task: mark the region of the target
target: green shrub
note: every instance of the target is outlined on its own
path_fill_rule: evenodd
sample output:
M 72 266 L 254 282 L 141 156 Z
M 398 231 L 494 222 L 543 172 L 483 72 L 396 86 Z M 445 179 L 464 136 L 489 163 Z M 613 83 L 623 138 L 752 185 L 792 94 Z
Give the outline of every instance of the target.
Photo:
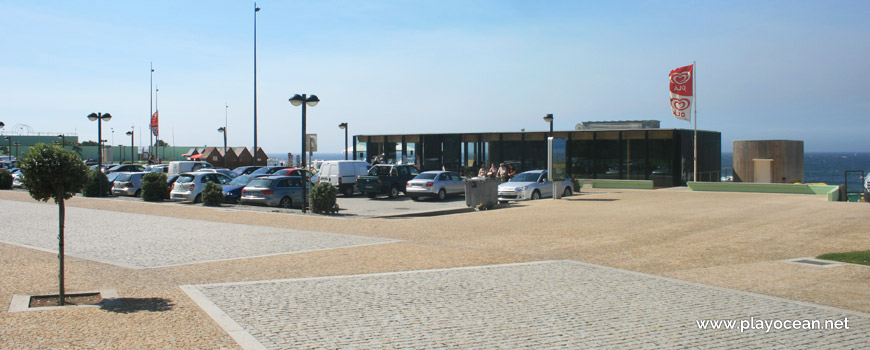
M 313 187 L 310 194 L 311 202 L 310 208 L 313 213 L 323 214 L 336 213 L 338 208 L 336 201 L 337 189 L 329 183 L 325 182 L 322 182 Z
M 167 177 L 165 173 L 161 172 L 151 172 L 144 175 L 141 180 L 142 184 L 142 197 L 144 201 L 155 202 L 159 202 L 167 198 L 168 198 L 167 181 Z
M 87 180 L 82 192 L 85 197 L 98 197 L 107 196 L 111 190 L 111 185 L 106 175 L 97 169 L 88 169 Z
M 218 207 L 222 205 L 223 199 L 223 193 L 222 186 L 211 181 L 209 181 L 204 187 L 202 193 L 202 201 L 205 206 L 213 206 Z
M 13 182 L 13 178 L 11 174 L 8 170 L 4 169 L 0 169 L 0 189 L 11 189 L 12 187 Z

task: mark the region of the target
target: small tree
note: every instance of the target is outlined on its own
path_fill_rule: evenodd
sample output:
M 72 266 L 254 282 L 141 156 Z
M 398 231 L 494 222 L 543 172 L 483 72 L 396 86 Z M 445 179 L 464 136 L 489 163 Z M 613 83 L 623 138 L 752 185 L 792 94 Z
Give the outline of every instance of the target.
M 23 176 L 23 182 L 34 199 L 42 201 L 53 199 L 58 206 L 59 214 L 59 250 L 58 254 L 59 262 L 59 305 L 64 305 L 64 242 L 65 200 L 70 198 L 80 191 L 86 182 L 88 169 L 74 152 L 61 149 L 60 147 L 40 143 L 30 148 L 28 153 L 23 156 L 19 163 Z
M 207 182 L 202 191 L 202 197 L 203 205 L 208 206 L 213 206 L 218 207 L 222 205 L 223 199 L 223 193 L 222 186 L 215 183 L 211 181 Z
M 168 197 L 167 188 L 167 176 L 162 172 L 151 172 L 142 176 L 142 197 L 144 201 L 155 202 L 159 202 Z
M 85 197 L 99 197 L 108 196 L 111 186 L 106 175 L 98 169 L 87 169 L 86 182 L 82 192 Z
M 0 189 L 11 189 L 13 184 L 13 178 L 9 171 L 5 169 L 0 169 Z
M 333 213 L 337 211 L 336 199 L 337 193 L 337 189 L 328 182 L 323 182 L 318 184 L 311 189 L 311 211 L 318 214 Z

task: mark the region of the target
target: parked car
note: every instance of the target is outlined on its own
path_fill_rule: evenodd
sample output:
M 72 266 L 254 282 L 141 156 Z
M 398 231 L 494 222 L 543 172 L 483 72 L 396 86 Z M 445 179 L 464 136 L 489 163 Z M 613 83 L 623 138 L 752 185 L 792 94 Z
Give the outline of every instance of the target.
M 547 179 L 547 170 L 533 170 L 521 173 L 517 175 L 509 181 L 503 183 L 498 186 L 498 199 L 500 202 L 531 199 L 532 200 L 549 197 L 553 196 L 553 183 Z M 571 179 L 565 179 L 561 184 L 562 196 L 570 196 L 572 193 L 572 183 Z
M 448 171 L 427 171 L 421 173 L 411 180 L 407 182 L 406 187 L 407 195 L 413 200 L 417 200 L 422 197 L 432 197 L 442 201 L 451 195 L 465 195 L 465 184 L 461 177 L 456 173 Z
M 235 178 L 227 184 L 222 185 L 222 189 L 224 193 L 224 203 L 238 203 L 241 197 L 241 193 L 244 187 L 248 185 L 250 182 L 256 178 L 269 175 L 240 175 Z
M 169 165 L 167 164 L 154 164 L 156 165 L 151 165 L 147 167 L 146 171 L 153 172 L 162 172 L 167 173 Z
M 15 188 L 23 188 L 25 187 L 23 183 L 24 176 L 22 175 L 24 174 L 19 171 L 12 174 L 13 178 L 13 182 L 12 187 Z
M 325 161 L 321 164 L 318 182 L 328 182 L 337 188 L 339 192 L 349 197 L 353 195 L 356 189 L 356 182 L 358 177 L 366 175 L 371 165 L 364 161 L 356 160 L 340 160 L 336 161 Z
M 178 174 L 188 172 L 195 172 L 201 169 L 215 168 L 214 166 L 208 162 L 204 161 L 171 161 L 168 166 L 167 174 Z
M 203 172 L 190 172 L 181 174 L 173 185 L 170 194 L 171 201 L 191 201 L 194 203 L 200 203 L 202 199 L 201 193 L 206 183 L 210 181 L 220 185 L 227 184 L 232 180 L 225 175 L 219 173 Z
M 286 166 L 263 166 L 249 174 L 254 175 L 269 175 L 273 174 L 278 171 L 289 168 Z
M 174 183 L 180 176 L 180 174 L 173 174 L 167 176 L 167 188 L 166 195 L 165 199 L 170 199 L 170 194 Z
M 108 182 L 110 186 L 109 194 L 113 196 L 113 191 L 111 190 L 114 186 L 114 181 L 121 175 L 126 173 L 124 172 L 115 172 L 106 175 Z
M 394 198 L 398 197 L 399 192 L 406 192 L 406 188 L 407 182 L 417 176 L 419 173 L 416 167 L 409 165 L 379 164 L 370 168 L 366 176 L 358 176 L 357 183 L 357 188 L 369 198 L 373 198 L 378 195 L 383 194 L 387 194 L 390 198 Z
M 313 185 L 317 183 L 317 177 L 313 174 L 308 171 L 302 169 L 294 168 L 285 168 L 274 173 L 271 175 L 282 176 L 297 176 L 302 177 L 304 171 L 306 178 Z
M 141 172 L 145 171 L 145 167 L 141 165 L 135 164 L 126 164 L 122 165 L 116 165 L 112 167 L 106 169 L 105 173 L 110 174 L 116 172 Z
M 870 202 L 870 174 L 869 174 L 865 177 L 864 188 L 864 194 L 863 192 L 865 202 Z
M 200 172 L 207 172 L 220 173 L 225 175 L 231 178 L 231 179 L 236 177 L 239 176 L 235 174 L 235 173 L 228 169 L 224 168 L 208 168 L 206 169 L 201 169 L 197 171 Z
M 262 167 L 260 166 L 243 166 L 233 169 L 233 172 L 237 174 L 238 176 L 243 175 L 248 175 L 260 168 Z
M 122 172 L 114 179 L 111 191 L 113 195 L 119 196 L 122 195 L 139 197 L 141 194 L 141 179 L 143 175 L 147 174 L 147 172 Z
M 301 206 L 303 198 L 302 177 L 278 176 L 264 176 L 255 178 L 242 190 L 241 197 L 241 203 L 246 204 L 252 204 L 290 208 L 293 206 Z

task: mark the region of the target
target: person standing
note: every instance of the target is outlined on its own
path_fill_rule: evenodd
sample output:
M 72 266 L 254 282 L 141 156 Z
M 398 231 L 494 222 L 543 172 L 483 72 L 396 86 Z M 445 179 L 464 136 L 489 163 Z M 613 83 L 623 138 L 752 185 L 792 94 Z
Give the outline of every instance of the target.
M 498 169 L 498 177 L 500 181 L 500 183 L 507 182 L 507 177 L 508 171 L 504 163 L 500 163 L 500 165 Z

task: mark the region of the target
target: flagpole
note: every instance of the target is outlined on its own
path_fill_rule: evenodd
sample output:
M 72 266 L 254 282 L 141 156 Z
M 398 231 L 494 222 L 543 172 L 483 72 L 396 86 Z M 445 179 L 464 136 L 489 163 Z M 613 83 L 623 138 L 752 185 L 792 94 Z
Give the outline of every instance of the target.
M 149 129 L 152 124 L 151 119 L 153 116 L 154 100 L 153 93 L 154 89 L 153 84 L 153 73 L 154 71 L 153 66 L 153 62 L 151 62 L 150 77 L 150 88 L 149 92 L 150 96 L 149 109 L 149 118 L 148 116 L 149 124 Z M 153 142 L 153 133 L 149 131 L 149 148 Z M 149 158 L 151 150 L 149 149 Z M 140 142 L 141 145 L 141 139 Z M 141 134 L 141 129 L 140 132 Z
M 696 78 L 697 69 L 696 65 L 696 61 L 693 61 L 692 76 L 693 89 L 694 121 L 694 132 L 693 136 L 694 146 L 694 155 L 693 164 L 694 168 L 693 181 L 698 182 L 697 173 L 697 155 L 698 151 L 697 140 L 697 101 Z
M 156 126 L 152 126 L 152 128 L 156 128 L 155 127 L 159 130 L 159 115 L 158 98 L 159 88 L 155 88 L 155 109 L 158 114 L 158 125 Z M 155 135 L 154 140 L 152 155 L 152 159 L 156 160 L 159 156 L 157 153 L 157 145 L 158 137 L 156 136 Z M 154 129 L 152 129 L 150 134 L 154 135 Z

